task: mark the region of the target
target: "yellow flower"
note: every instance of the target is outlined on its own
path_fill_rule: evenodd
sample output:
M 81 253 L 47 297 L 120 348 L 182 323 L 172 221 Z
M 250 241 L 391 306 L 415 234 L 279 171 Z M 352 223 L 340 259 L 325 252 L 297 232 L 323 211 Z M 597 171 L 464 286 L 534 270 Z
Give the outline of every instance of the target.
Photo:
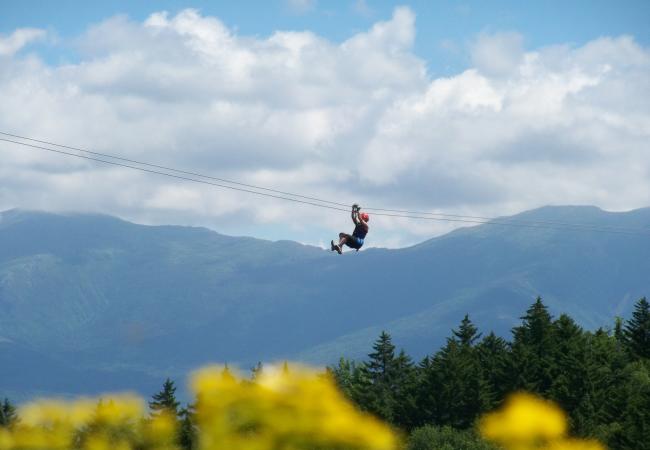
M 165 411 L 162 411 L 146 422 L 143 428 L 143 433 L 146 440 L 152 447 L 160 450 L 165 449 L 172 449 L 176 448 L 175 443 L 177 437 L 178 425 L 176 418 L 171 414 Z
M 534 449 L 551 450 L 606 450 L 601 444 L 593 440 L 583 440 L 566 438 L 567 420 L 563 411 L 553 403 L 526 393 L 519 393 L 511 396 L 500 410 L 486 415 L 481 419 L 480 430 L 483 437 L 498 443 L 508 450 L 530 450 Z
M 118 394 L 106 398 L 102 398 L 96 406 L 95 414 L 98 421 L 110 424 L 117 424 L 122 422 L 135 420 L 143 416 L 144 410 L 142 399 L 132 394 Z
M 502 409 L 484 416 L 480 423 L 480 429 L 483 436 L 490 440 L 507 445 L 512 444 L 541 441 L 549 441 L 565 436 L 567 429 L 566 416 L 562 410 L 552 403 L 526 393 L 518 393 L 509 398 Z
M 211 450 L 218 448 L 263 450 L 279 448 L 304 448 L 346 446 L 352 448 L 386 450 L 394 449 L 398 442 L 390 429 L 373 418 L 359 412 L 339 393 L 331 379 L 301 367 L 294 367 L 287 372 L 272 368 L 267 369 L 255 382 L 242 381 L 215 366 L 200 371 L 193 377 L 192 385 L 197 395 L 197 420 L 201 430 L 200 449 Z
M 363 450 L 395 450 L 399 442 L 391 429 L 374 418 L 360 412 L 340 394 L 331 378 L 302 367 L 295 367 L 290 370 L 277 370 L 270 368 L 254 382 L 245 380 L 217 367 L 209 367 L 196 373 L 191 381 L 197 397 L 196 419 L 200 450 L 290 450 L 340 448 Z M 177 450 L 177 418 L 163 412 L 149 419 L 144 418 L 144 400 L 132 395 L 113 395 L 99 400 L 81 399 L 74 401 L 40 400 L 26 405 L 19 410 L 23 421 L 10 429 L 0 429 L 0 450 L 16 449 L 27 450 L 45 449 L 122 450 L 142 449 L 151 450 Z
M 14 442 L 14 438 L 12 437 L 12 433 L 8 430 L 0 427 L 0 449 L 4 449 L 13 447 Z

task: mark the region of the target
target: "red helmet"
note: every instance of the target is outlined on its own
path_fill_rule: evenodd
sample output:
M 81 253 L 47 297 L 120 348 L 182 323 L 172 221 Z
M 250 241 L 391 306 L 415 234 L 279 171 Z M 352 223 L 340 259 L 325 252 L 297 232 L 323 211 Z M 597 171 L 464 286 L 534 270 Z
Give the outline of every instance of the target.
M 368 222 L 369 220 L 369 216 L 366 212 L 360 214 L 361 219 L 365 222 Z

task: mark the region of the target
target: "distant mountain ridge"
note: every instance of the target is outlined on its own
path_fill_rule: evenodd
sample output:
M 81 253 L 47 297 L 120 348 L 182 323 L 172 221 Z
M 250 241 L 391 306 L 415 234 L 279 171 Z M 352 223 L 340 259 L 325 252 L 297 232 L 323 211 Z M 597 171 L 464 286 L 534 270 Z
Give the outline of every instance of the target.
M 586 328 L 611 325 L 615 315 L 627 315 L 637 298 L 650 295 L 650 236 L 539 228 L 486 225 L 460 229 L 409 248 L 396 250 L 372 249 L 340 257 L 318 248 L 294 243 L 225 236 L 203 228 L 137 225 L 109 216 L 81 214 L 57 214 L 12 210 L 0 213 L 0 367 L 0 389 L 21 396 L 36 391 L 70 393 L 132 387 L 149 393 L 165 375 L 176 376 L 204 362 L 219 361 L 248 367 L 259 360 L 296 359 L 319 364 L 335 361 L 339 356 L 361 357 L 382 328 L 392 333 L 397 344 L 416 356 L 434 351 L 467 312 L 483 331 L 493 330 L 504 336 L 535 297 L 541 295 L 554 313 L 567 312 Z M 535 209 L 506 219 L 514 221 L 549 221 L 593 224 L 602 227 L 650 229 L 650 207 L 617 214 L 587 206 L 560 206 Z M 55 373 L 57 377 L 19 376 L 29 369 L 32 373 Z

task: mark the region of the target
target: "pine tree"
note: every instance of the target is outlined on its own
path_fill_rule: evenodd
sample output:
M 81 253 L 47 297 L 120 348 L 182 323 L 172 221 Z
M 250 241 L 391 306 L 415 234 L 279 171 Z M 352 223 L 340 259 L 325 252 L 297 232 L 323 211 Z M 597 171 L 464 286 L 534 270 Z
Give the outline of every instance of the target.
M 485 400 L 482 396 L 482 377 L 478 355 L 473 343 L 479 338 L 478 331 L 466 315 L 458 329 L 452 331 L 452 337 L 447 339 L 447 343 L 432 359 L 428 378 L 428 387 L 433 394 L 433 401 L 435 405 L 434 422 L 443 425 L 450 425 L 457 428 L 468 428 L 482 411 L 486 409 Z
M 192 450 L 196 447 L 197 437 L 197 431 L 195 423 L 195 407 L 193 404 L 189 404 L 179 411 L 180 420 L 178 441 L 182 449 L 187 450 Z
M 394 401 L 393 421 L 395 425 L 408 430 L 412 429 L 419 424 L 419 414 L 417 402 L 417 392 L 420 386 L 420 373 L 413 363 L 412 359 L 402 349 L 395 360 L 395 370 L 391 388 L 393 393 Z
M 356 402 L 358 401 L 358 397 L 357 392 L 360 387 L 359 379 L 358 375 L 359 369 L 355 362 L 342 357 L 341 357 L 337 366 L 329 367 L 327 368 L 327 372 L 331 374 L 339 388 L 347 398 Z
M 382 331 L 378 339 L 373 345 L 373 352 L 368 355 L 370 359 L 367 365 L 367 370 L 372 376 L 373 381 L 380 383 L 386 381 L 390 376 L 395 363 L 395 347 L 392 343 L 391 337 L 387 332 Z
M 437 415 L 437 401 L 436 394 L 438 386 L 436 377 L 432 367 L 432 357 L 427 355 L 419 363 L 417 369 L 419 387 L 416 391 L 417 416 L 415 421 L 418 426 L 420 426 L 434 422 Z
M 624 320 L 621 316 L 616 316 L 615 319 L 614 336 L 618 342 L 624 343 L 625 341 L 625 335 L 623 329 L 624 324 Z
M 611 336 L 601 328 L 593 333 L 586 333 L 585 364 L 585 394 L 573 415 L 574 423 L 573 429 L 578 435 L 593 437 L 603 442 L 609 442 L 613 433 L 621 428 L 619 421 L 627 401 L 621 394 L 620 388 L 625 384 L 623 370 L 627 362 L 627 358 L 622 347 L 615 337 Z
M 557 402 L 569 416 L 573 424 L 579 406 L 588 392 L 586 381 L 588 377 L 586 360 L 587 352 L 587 339 L 582 329 L 567 314 L 562 314 L 553 324 L 553 331 L 550 351 L 552 351 L 552 363 L 551 367 L 552 383 L 549 390 L 549 398 Z
M 553 381 L 552 370 L 552 318 L 539 296 L 533 305 L 527 310 L 526 315 L 522 317 L 522 325 L 513 329 L 512 358 L 512 370 L 514 377 L 509 387 L 511 391 L 522 389 L 543 395 L 547 394 Z
M 176 388 L 174 382 L 167 377 L 163 385 L 163 389 L 152 397 L 153 400 L 149 402 L 149 406 L 152 412 L 152 415 L 156 415 L 165 412 L 169 413 L 175 418 L 179 416 L 179 408 L 180 404 L 175 397 Z
M 0 402 L 0 427 L 10 427 L 18 422 L 18 417 L 15 406 L 10 402 L 8 398 L 4 398 L 4 401 Z
M 391 337 L 387 332 L 382 331 L 378 339 L 373 345 L 373 352 L 368 355 L 369 359 L 361 368 L 362 374 L 361 380 L 363 384 L 360 386 L 358 399 L 364 408 L 385 420 L 392 423 L 394 419 L 394 415 L 395 401 L 393 389 L 396 372 L 397 364 L 395 356 L 395 347 L 392 343 Z
M 645 360 L 635 361 L 627 365 L 623 372 L 625 382 L 619 386 L 619 391 L 615 394 L 624 400 L 622 411 L 617 419 L 620 425 L 620 429 L 614 431 L 608 443 L 610 447 L 625 450 L 650 450 L 650 361 Z
M 469 347 L 473 346 L 475 342 L 481 337 L 481 333 L 478 333 L 478 329 L 471 321 L 468 314 L 466 314 L 460 324 L 458 330 L 452 330 L 453 335 L 456 337 L 460 345 L 464 347 Z
M 511 374 L 509 369 L 510 365 L 510 356 L 508 344 L 503 338 L 496 336 L 492 331 L 476 346 L 477 354 L 481 371 L 482 380 L 481 393 L 482 399 L 487 411 L 493 409 L 500 405 L 508 393 L 508 385 L 510 384 Z
M 643 358 L 650 358 L 650 303 L 643 296 L 635 305 L 635 309 L 630 320 L 626 324 L 624 332 L 626 346 L 631 356 L 636 359 Z

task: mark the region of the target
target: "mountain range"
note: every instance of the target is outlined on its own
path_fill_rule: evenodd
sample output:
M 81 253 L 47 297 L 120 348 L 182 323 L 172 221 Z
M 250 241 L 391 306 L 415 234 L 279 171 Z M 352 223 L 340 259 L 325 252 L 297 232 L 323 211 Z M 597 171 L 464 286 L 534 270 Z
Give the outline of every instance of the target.
M 0 394 L 20 401 L 35 395 L 63 395 L 132 389 L 150 396 L 167 376 L 180 380 L 191 369 L 209 362 L 227 363 L 247 369 L 258 361 L 295 360 L 318 365 L 333 363 L 340 357 L 363 358 L 382 329 L 391 333 L 396 344 L 416 358 L 435 351 L 467 312 L 480 329 L 506 336 L 536 297 L 541 296 L 553 314 L 568 313 L 585 328 L 611 327 L 615 316 L 629 317 L 634 301 L 650 294 L 650 208 L 614 213 L 590 206 L 547 206 L 499 220 L 523 226 L 504 226 L 493 223 L 463 228 L 405 249 L 370 249 L 340 256 L 325 250 L 288 241 L 271 242 L 252 238 L 226 236 L 204 228 L 138 225 L 110 216 L 9 210 L 0 214 Z M 557 223 L 591 224 L 601 231 L 562 226 Z M 608 226 L 627 233 L 602 232 Z

